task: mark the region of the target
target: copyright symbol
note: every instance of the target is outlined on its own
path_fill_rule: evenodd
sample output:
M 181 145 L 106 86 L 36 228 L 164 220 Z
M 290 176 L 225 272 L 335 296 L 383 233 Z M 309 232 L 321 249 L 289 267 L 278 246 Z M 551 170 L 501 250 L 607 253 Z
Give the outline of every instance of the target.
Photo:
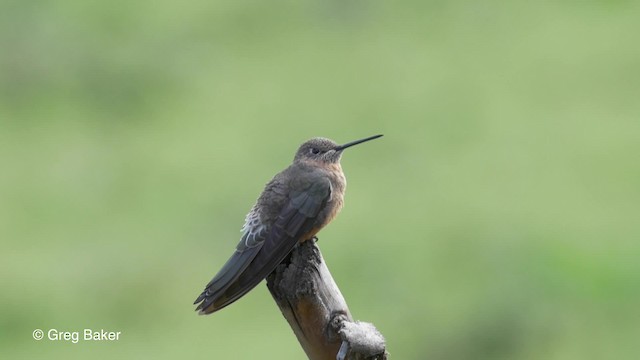
M 39 329 L 35 329 L 32 334 L 34 339 L 40 341 L 38 340 L 42 340 L 44 336 L 44 334 L 43 330 Z

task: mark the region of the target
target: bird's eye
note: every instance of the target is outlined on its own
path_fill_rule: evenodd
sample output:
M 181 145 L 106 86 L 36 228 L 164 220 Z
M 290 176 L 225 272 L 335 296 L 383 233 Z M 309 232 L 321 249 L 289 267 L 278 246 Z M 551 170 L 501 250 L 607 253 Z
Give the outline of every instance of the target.
M 311 148 L 310 151 L 311 154 L 316 155 L 320 153 L 320 150 L 316 148 Z

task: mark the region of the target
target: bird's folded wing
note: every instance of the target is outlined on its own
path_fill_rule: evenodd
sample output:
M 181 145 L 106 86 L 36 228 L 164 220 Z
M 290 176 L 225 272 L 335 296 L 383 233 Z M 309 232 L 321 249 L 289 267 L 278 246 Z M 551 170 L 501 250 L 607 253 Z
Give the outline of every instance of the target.
M 329 180 L 325 178 L 320 181 L 315 181 L 307 187 L 290 193 L 288 201 L 283 207 L 273 225 L 254 235 L 253 241 L 247 241 L 245 233 L 233 255 L 207 286 L 203 292 L 196 300 L 194 304 L 199 304 L 196 310 L 200 310 L 200 314 L 208 314 L 216 311 L 232 303 L 248 292 L 267 276 L 291 251 L 298 241 L 312 230 L 316 224 L 316 218 L 331 197 L 331 185 Z

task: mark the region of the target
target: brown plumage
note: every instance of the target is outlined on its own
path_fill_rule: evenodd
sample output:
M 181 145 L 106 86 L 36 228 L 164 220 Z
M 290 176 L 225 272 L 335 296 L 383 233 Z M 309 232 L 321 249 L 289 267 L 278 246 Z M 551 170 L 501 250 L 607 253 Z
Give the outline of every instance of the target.
M 302 144 L 297 151 L 292 164 L 273 178 L 267 185 L 246 218 L 242 237 L 231 257 L 194 302 L 200 314 L 209 314 L 221 309 L 237 300 L 253 288 L 277 267 L 299 242 L 310 239 L 333 219 L 342 208 L 346 181 L 340 165 L 340 160 L 343 150 L 351 146 L 383 136 L 378 135 L 341 145 L 324 138 L 314 138 Z

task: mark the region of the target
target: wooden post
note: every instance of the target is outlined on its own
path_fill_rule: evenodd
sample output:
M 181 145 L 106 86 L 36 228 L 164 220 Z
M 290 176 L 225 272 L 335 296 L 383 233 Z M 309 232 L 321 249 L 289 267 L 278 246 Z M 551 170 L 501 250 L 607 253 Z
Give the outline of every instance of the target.
M 292 252 L 267 278 L 267 286 L 285 318 L 288 322 L 310 360 L 386 360 L 388 356 L 384 338 L 372 324 L 353 320 L 346 303 L 342 295 L 325 264 L 319 249 L 313 239 L 299 244 Z

